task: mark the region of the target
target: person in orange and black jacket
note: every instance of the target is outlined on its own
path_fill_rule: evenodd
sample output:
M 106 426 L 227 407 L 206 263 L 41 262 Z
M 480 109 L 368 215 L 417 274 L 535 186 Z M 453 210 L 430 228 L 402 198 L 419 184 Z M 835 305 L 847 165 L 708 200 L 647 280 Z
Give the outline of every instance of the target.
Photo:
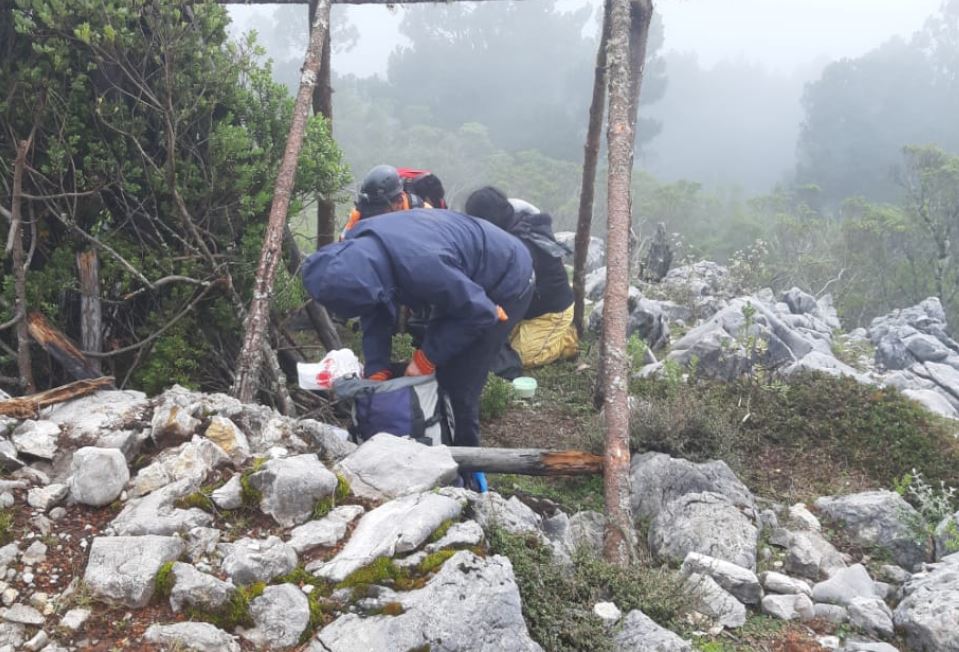
M 363 179 L 355 206 L 348 219 L 340 238 L 344 239 L 346 233 L 364 219 L 388 213 L 426 207 L 430 207 L 417 195 L 405 190 L 404 183 L 396 167 L 384 164 L 373 167 Z

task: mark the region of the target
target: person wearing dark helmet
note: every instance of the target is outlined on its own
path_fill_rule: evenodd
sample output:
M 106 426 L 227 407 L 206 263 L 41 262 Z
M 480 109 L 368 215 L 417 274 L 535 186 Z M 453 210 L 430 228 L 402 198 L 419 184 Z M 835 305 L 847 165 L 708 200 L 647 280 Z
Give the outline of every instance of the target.
M 369 171 L 362 181 L 355 206 L 344 229 L 344 234 L 355 226 L 360 220 L 392 212 L 407 210 L 414 208 L 428 207 L 418 195 L 407 191 L 399 172 L 395 167 L 386 164 L 376 166 Z
M 531 255 L 536 276 L 536 285 L 533 298 L 522 320 L 510 336 L 509 345 L 518 356 L 522 368 L 536 367 L 561 359 L 573 357 L 578 353 L 578 336 L 573 323 L 573 296 L 563 259 L 569 250 L 555 239 L 552 229 L 552 218 L 527 202 L 509 198 L 497 188 L 488 185 L 473 192 L 467 200 L 465 210 L 467 214 L 488 221 L 522 241 Z M 518 375 L 519 367 L 502 361 L 516 358 L 509 351 L 501 352 L 500 361 L 494 371 L 508 377 Z
M 303 280 L 308 293 L 318 302 L 338 316 L 361 318 L 366 377 L 378 380 L 390 379 L 392 325 L 400 305 L 432 308 L 421 347 L 415 350 L 405 375 L 433 374 L 451 402 L 455 424 L 454 444 L 458 446 L 479 446 L 479 401 L 492 362 L 515 324 L 525 315 L 534 290 L 532 259 L 523 244 L 494 226 L 453 211 L 416 209 L 362 221 L 347 233 L 344 241 L 323 247 L 304 261 Z

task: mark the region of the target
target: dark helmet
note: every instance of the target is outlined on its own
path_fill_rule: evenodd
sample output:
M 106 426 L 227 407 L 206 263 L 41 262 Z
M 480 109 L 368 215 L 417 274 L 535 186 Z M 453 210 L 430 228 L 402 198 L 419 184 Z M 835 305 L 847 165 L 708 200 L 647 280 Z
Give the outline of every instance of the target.
M 371 169 L 364 178 L 361 185 L 357 205 L 362 206 L 371 206 L 386 205 L 390 203 L 404 191 L 403 186 L 397 169 L 389 165 L 378 165 Z

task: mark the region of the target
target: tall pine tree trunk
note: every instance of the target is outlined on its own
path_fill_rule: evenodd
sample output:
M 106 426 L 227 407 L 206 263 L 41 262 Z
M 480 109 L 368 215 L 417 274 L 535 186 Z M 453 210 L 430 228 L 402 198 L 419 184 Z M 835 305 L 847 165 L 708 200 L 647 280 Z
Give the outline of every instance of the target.
M 642 66 L 631 70 L 631 43 L 634 32 L 631 28 L 631 8 L 629 0 L 611 0 L 610 30 L 608 46 L 609 114 L 607 131 L 608 170 L 607 280 L 604 298 L 602 364 L 602 378 L 606 432 L 604 488 L 607 523 L 604 550 L 607 561 L 621 565 L 628 564 L 633 551 L 635 539 L 630 506 L 629 468 L 630 464 L 628 391 L 629 363 L 626 351 L 627 301 L 629 278 L 629 233 L 631 217 L 630 188 L 634 146 L 634 111 L 641 82 Z M 651 0 L 634 0 L 649 19 L 652 11 Z
M 271 209 L 254 284 L 253 297 L 245 322 L 243 345 L 237 361 L 235 378 L 232 392 L 235 397 L 244 402 L 252 402 L 256 391 L 263 356 L 262 346 L 270 324 L 270 304 L 277 266 L 282 255 L 283 233 L 294 183 L 299 154 L 302 146 L 311 100 L 320 70 L 323 47 L 329 27 L 330 17 L 330 0 L 319 0 L 315 17 L 312 26 L 288 138 L 276 181 Z
M 328 28 L 324 41 L 318 82 L 313 94 L 312 103 L 314 115 L 321 115 L 325 118 L 332 137 L 333 119 L 331 74 L 331 35 Z M 335 203 L 331 198 L 317 195 L 317 216 L 316 245 L 317 249 L 334 241 L 336 224 Z M 309 11 L 309 21 L 312 26 L 315 21 L 318 0 L 310 0 Z
M 585 301 L 585 268 L 589 246 L 592 222 L 595 182 L 598 159 L 603 114 L 605 109 L 606 79 L 606 52 L 609 35 L 609 22 L 610 0 L 604 2 L 604 12 L 602 34 L 597 54 L 586 142 L 584 148 L 584 159 L 577 227 L 574 244 L 574 262 L 573 281 L 574 303 L 574 324 L 580 336 L 584 333 Z

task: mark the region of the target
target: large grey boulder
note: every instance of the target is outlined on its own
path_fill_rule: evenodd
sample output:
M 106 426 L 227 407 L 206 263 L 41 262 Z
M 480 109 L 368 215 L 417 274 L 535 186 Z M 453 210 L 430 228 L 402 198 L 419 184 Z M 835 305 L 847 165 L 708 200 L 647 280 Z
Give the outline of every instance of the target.
M 352 491 L 357 496 L 377 500 L 393 498 L 412 493 L 418 493 L 452 483 L 458 475 L 458 466 L 446 446 L 427 446 L 406 437 L 399 437 L 386 433 L 380 433 L 369 439 L 337 465 L 336 470 L 342 473 L 349 483 Z
M 397 594 L 396 599 L 404 611 L 400 615 L 364 617 L 354 614 L 342 615 L 320 632 L 309 650 L 317 652 L 365 652 L 369 650 L 396 650 L 429 649 L 434 652 L 464 650 L 491 652 L 506 650 L 513 652 L 539 652 L 542 648 L 530 638 L 522 613 L 522 604 L 510 561 L 499 555 L 481 558 L 468 551 L 461 551 L 454 554 L 422 589 Z
M 918 574 L 903 586 L 905 596 L 894 612 L 894 624 L 905 633 L 910 649 L 927 652 L 959 650 L 959 552 L 946 557 L 927 572 Z
M 265 539 L 242 538 L 232 543 L 219 544 L 218 549 L 223 556 L 221 567 L 236 585 L 246 585 L 258 582 L 268 582 L 291 571 L 296 567 L 298 559 L 295 550 L 275 536 L 270 536 Z
M 916 534 L 911 524 L 921 520 L 921 515 L 897 493 L 888 491 L 871 491 L 851 495 L 832 497 L 822 497 L 816 500 L 815 505 L 825 516 L 842 526 L 852 542 L 863 547 L 887 550 L 895 563 L 911 570 L 928 559 L 927 547 Z
M 309 570 L 315 570 L 317 575 L 339 583 L 354 571 L 367 565 L 379 557 L 389 557 L 417 549 L 444 521 L 457 518 L 463 510 L 463 503 L 458 500 L 434 493 L 425 493 L 401 497 L 380 506 L 364 515 L 357 525 L 352 536 L 340 552 L 330 562 L 307 566 Z
M 56 423 L 68 438 L 78 441 L 98 441 L 104 434 L 116 431 L 127 430 L 144 421 L 151 403 L 144 393 L 136 391 L 101 390 L 94 394 L 42 409 L 40 413 L 41 418 Z
M 762 612 L 782 620 L 812 620 L 815 616 L 815 607 L 808 595 L 801 593 L 797 594 L 770 594 L 763 597 L 761 603 Z
M 147 605 L 153 594 L 156 574 L 163 564 L 178 559 L 184 548 L 183 541 L 173 537 L 148 535 L 136 537 L 96 537 L 92 543 L 83 581 L 95 597 L 119 603 L 130 608 L 139 608 Z
M 94 447 L 83 447 L 75 452 L 71 462 L 70 495 L 75 502 L 92 506 L 102 506 L 110 504 L 119 496 L 130 477 L 125 457 L 120 450 Z
M 698 612 L 713 619 L 724 627 L 735 628 L 742 626 L 746 620 L 746 607 L 721 587 L 711 577 L 694 573 L 687 576 L 683 586 L 690 598 L 693 609 Z
M 228 464 L 230 459 L 226 452 L 212 441 L 199 436 L 194 436 L 191 441 L 182 444 L 176 448 L 163 450 L 153 462 L 139 471 L 133 480 L 130 492 L 131 497 L 139 497 L 178 481 L 188 480 L 198 485 L 204 482 L 208 476 L 215 468 Z
M 804 580 L 797 578 L 793 578 L 783 574 L 772 571 L 767 571 L 760 575 L 763 587 L 767 591 L 772 593 L 789 595 L 794 594 L 804 594 L 808 596 L 812 596 L 812 587 Z
M 183 650 L 189 650 L 197 652 L 240 652 L 241 648 L 235 637 L 219 629 L 212 624 L 199 622 L 181 622 L 172 624 L 154 624 L 149 627 L 144 634 L 144 641 L 170 649 Z
M 331 547 L 337 545 L 346 534 L 349 524 L 364 512 L 364 507 L 356 505 L 347 505 L 334 508 L 323 518 L 316 520 L 310 521 L 291 530 L 288 543 L 299 555 L 319 547 Z
M 255 625 L 254 628 L 241 631 L 241 636 L 252 643 L 259 649 L 280 649 L 292 646 L 299 642 L 301 636 L 309 624 L 310 618 L 310 609 L 308 599 L 295 584 L 286 583 L 267 587 L 262 594 L 251 602 L 250 613 Z
M 783 545 L 787 548 L 784 567 L 787 572 L 816 581 L 825 576 L 831 575 L 836 569 L 844 568 L 846 564 L 841 554 L 836 548 L 817 532 L 809 530 L 783 531 L 784 540 Z
M 29 420 L 23 422 L 15 428 L 11 436 L 11 440 L 18 452 L 47 460 L 52 460 L 58 451 L 58 441 L 61 431 L 60 427 L 52 421 L 40 420 Z
M 211 515 L 197 508 L 182 509 L 175 506 L 176 501 L 196 491 L 198 487 L 188 478 L 166 486 L 141 498 L 130 499 L 110 525 L 113 532 L 120 535 L 169 535 L 188 532 L 194 528 L 209 526 L 214 519 Z
M 465 496 L 470 503 L 474 518 L 485 530 L 492 526 L 500 527 L 513 534 L 531 534 L 539 536 L 543 518 L 515 496 L 505 499 L 499 494 L 494 492 L 479 494 L 472 492 L 464 492 Z M 455 491 L 447 490 L 447 495 L 455 495 Z
M 878 598 L 866 598 L 860 597 L 852 600 L 847 607 L 850 623 L 867 634 L 884 638 L 892 637 L 894 630 L 892 612 L 883 600 Z
M 751 519 L 725 497 L 713 492 L 687 494 L 668 503 L 653 520 L 649 529 L 648 540 L 651 551 L 660 559 L 680 564 L 690 552 L 696 552 L 730 562 L 750 570 L 755 570 L 759 532 Z
M 601 513 L 589 511 L 579 512 L 570 517 L 561 511 L 543 522 L 543 530 L 551 543 L 557 560 L 566 563 L 571 563 L 575 555 L 580 551 L 596 554 L 602 549 L 606 519 Z
M 346 457 L 357 448 L 356 444 L 347 440 L 348 434 L 345 430 L 332 425 L 323 423 L 310 419 L 297 420 L 294 427 L 295 436 L 313 445 L 314 451 L 325 461 L 332 464 Z
M 209 612 L 217 612 L 227 605 L 236 590 L 233 584 L 201 572 L 191 565 L 179 562 L 175 562 L 171 568 L 172 582 L 172 587 L 169 599 L 170 605 L 173 612 L 178 612 L 186 608 L 197 608 Z
M 690 551 L 683 562 L 681 569 L 684 575 L 696 573 L 709 576 L 738 600 L 748 605 L 757 604 L 762 597 L 763 593 L 759 580 L 753 572 L 735 564 Z
M 337 477 L 324 466 L 314 454 L 305 454 L 297 456 L 270 460 L 259 470 L 249 477 L 250 484 L 261 492 L 260 509 L 274 518 L 276 522 L 285 527 L 290 527 L 308 521 L 318 501 L 333 495 L 337 486 Z
M 725 305 L 725 300 L 731 297 L 732 291 L 730 275 L 727 268 L 711 261 L 700 261 L 693 264 L 672 268 L 666 275 L 660 284 L 661 291 L 671 299 L 682 305 L 690 307 L 696 316 L 703 318 L 709 318 Z
M 635 335 L 647 343 L 650 349 L 658 350 L 668 343 L 669 335 L 669 319 L 660 302 L 644 297 L 636 287 L 629 287 L 627 306 L 628 313 L 627 328 L 627 338 Z M 592 332 L 597 333 L 602 330 L 602 323 L 604 300 L 598 300 L 589 316 L 588 328 Z
M 606 249 L 605 242 L 601 239 L 592 235 L 590 238 L 586 260 L 585 271 L 587 274 L 605 265 Z M 575 247 L 575 232 L 562 231 L 555 233 L 556 241 L 567 247 L 570 251 L 574 251 Z M 563 257 L 566 265 L 573 265 L 573 258 L 574 254 L 570 253 Z
M 637 522 L 649 521 L 657 516 L 669 502 L 688 494 L 710 492 L 721 495 L 734 505 L 748 511 L 755 510 L 754 498 L 749 490 L 723 461 L 714 461 L 698 464 L 682 458 L 675 458 L 663 453 L 649 452 L 632 458 L 630 474 L 631 486 L 631 502 L 633 515 Z
M 820 602 L 848 606 L 857 598 L 877 598 L 881 596 L 865 567 L 859 563 L 837 571 L 828 579 L 818 583 L 813 588 L 813 597 L 816 602 Z
M 613 649 L 617 652 L 634 652 L 638 651 L 649 652 L 692 652 L 692 644 L 671 631 L 659 625 L 640 610 L 632 610 L 625 617 L 618 632 L 613 637 Z

